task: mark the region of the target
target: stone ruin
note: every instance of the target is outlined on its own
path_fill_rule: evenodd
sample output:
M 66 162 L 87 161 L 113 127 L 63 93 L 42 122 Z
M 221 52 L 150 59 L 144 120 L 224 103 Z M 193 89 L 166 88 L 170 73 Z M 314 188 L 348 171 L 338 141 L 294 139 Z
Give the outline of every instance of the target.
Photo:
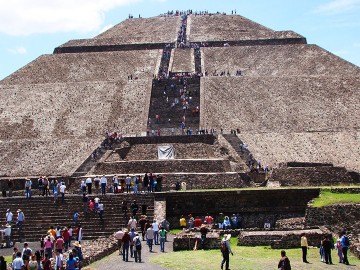
M 256 243 L 257 239 L 270 235 L 266 243 L 278 247 L 291 247 L 298 236 L 298 231 L 315 228 L 316 239 L 328 231 L 316 231 L 319 225 L 330 227 L 332 232 L 345 225 L 323 217 L 319 223 L 312 216 L 322 215 L 307 206 L 308 201 L 319 195 L 319 189 L 308 186 L 354 185 L 359 183 L 360 157 L 359 128 L 359 108 L 360 68 L 313 44 L 307 44 L 306 38 L 292 31 L 275 31 L 238 15 L 209 14 L 198 16 L 189 13 L 186 18 L 178 16 L 162 16 L 150 18 L 128 19 L 92 39 L 72 40 L 54 49 L 54 54 L 41 56 L 0 82 L 0 188 L 5 192 L 9 178 L 14 183 L 15 193 L 21 194 L 25 175 L 34 180 L 34 189 L 38 175 L 48 175 L 54 178 L 65 178 L 70 191 L 77 194 L 80 181 L 87 176 L 141 174 L 150 171 L 163 175 L 163 192 L 153 195 L 153 207 L 162 201 L 166 207 L 158 214 L 177 224 L 179 215 L 190 212 L 201 215 L 208 212 L 214 216 L 221 212 L 228 214 L 242 213 L 244 228 L 251 230 L 240 232 L 239 242 Z M 184 110 L 182 105 L 170 106 L 179 96 L 178 92 L 185 77 L 192 100 Z M 215 189 L 253 187 L 251 191 L 172 192 L 179 181 L 189 189 Z M 157 146 L 172 145 L 177 151 L 175 160 L 158 160 L 156 153 Z M 104 139 L 105 131 L 122 134 L 121 140 L 110 145 Z M 260 187 L 304 186 L 300 189 L 276 190 L 256 189 Z M 277 231 L 263 232 L 262 227 L 265 219 L 269 219 Z M 183 41 L 179 44 L 179 29 L 183 20 L 187 25 Z M 356 225 L 350 229 L 355 240 L 360 226 Z M 183 234 L 180 238 L 188 240 L 194 236 Z M 271 168 L 270 174 L 263 170 L 266 164 Z M 231 198 L 229 203 L 224 203 L 223 197 Z M 187 244 L 179 244 L 179 250 Z M 169 88 L 174 84 L 176 91 Z M 155 122 L 156 115 L 162 116 Z M 180 127 L 184 120 L 184 130 Z

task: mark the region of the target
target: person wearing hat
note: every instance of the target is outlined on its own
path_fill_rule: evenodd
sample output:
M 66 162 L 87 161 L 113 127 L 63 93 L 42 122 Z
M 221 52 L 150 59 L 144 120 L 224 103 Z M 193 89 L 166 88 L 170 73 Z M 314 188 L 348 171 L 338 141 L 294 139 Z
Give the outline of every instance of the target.
M 17 212 L 17 225 L 19 230 L 22 230 L 22 227 L 25 220 L 25 216 L 21 209 L 18 209 Z
M 25 181 L 25 190 L 26 198 L 31 198 L 31 194 L 32 196 L 31 192 L 32 182 L 29 178 L 26 178 Z
M 10 224 L 6 224 L 5 227 L 4 231 L 5 243 L 6 247 L 9 248 L 10 246 L 11 229 L 11 225 Z
M 128 261 L 129 250 L 131 239 L 131 238 L 127 229 L 125 229 L 124 232 L 124 234 L 122 238 L 123 255 L 123 261 L 129 262 Z
M 13 215 L 10 209 L 7 209 L 6 216 L 6 220 L 7 224 L 10 224 L 11 226 Z
M 231 249 L 229 241 L 231 237 L 231 234 L 224 234 L 223 238 L 221 242 L 221 250 L 223 258 L 222 262 L 221 263 L 221 268 L 222 270 L 225 263 L 225 270 L 229 270 L 229 256 L 230 252 L 233 256 L 233 253 Z

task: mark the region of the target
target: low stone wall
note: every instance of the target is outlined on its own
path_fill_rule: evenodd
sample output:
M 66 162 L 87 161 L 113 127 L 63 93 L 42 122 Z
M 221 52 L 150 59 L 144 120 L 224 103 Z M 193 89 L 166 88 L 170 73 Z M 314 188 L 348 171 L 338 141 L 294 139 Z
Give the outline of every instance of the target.
M 220 244 L 220 240 L 219 235 L 217 232 L 211 232 L 207 233 L 206 238 L 206 240 L 203 247 L 201 244 L 201 236 L 200 232 L 196 231 L 188 232 L 189 231 L 184 231 L 176 235 L 173 242 L 173 250 L 175 251 L 186 250 L 209 249 L 219 249 Z
M 296 218 L 292 218 L 284 219 L 280 219 L 275 222 L 275 229 L 278 230 L 303 230 L 305 221 L 304 217 L 300 217 Z
M 138 144 L 151 144 L 172 143 L 199 143 L 214 144 L 215 138 L 215 136 L 208 134 L 206 135 L 202 135 L 182 136 L 163 136 L 141 137 L 127 137 L 123 140 L 127 142 L 131 145 Z
M 213 172 L 223 172 L 230 171 L 230 164 L 228 160 L 214 159 L 196 159 L 190 160 L 185 159 L 181 160 L 148 160 L 120 162 L 103 162 L 97 164 L 94 170 L 94 174 L 114 174 L 115 172 L 119 174 L 141 174 L 145 172 L 165 173 L 168 172 L 196 172 L 200 173 Z
M 208 213 L 216 218 L 221 213 L 230 216 L 235 213 L 239 213 L 242 218 L 242 228 L 262 228 L 266 219 L 270 221 L 272 228 L 275 224 L 276 220 L 304 216 L 306 207 L 308 202 L 319 195 L 319 189 L 278 189 L 272 190 L 259 189 L 255 190 L 219 191 L 210 193 L 205 191 L 189 192 L 155 193 L 156 200 L 165 199 L 167 203 L 167 207 L 166 212 L 167 218 L 173 226 L 175 228 L 179 226 L 179 219 L 181 215 L 187 216 L 189 214 L 202 217 Z
M 326 186 L 346 184 L 354 184 L 354 180 L 349 173 L 344 167 L 322 166 L 315 167 L 290 167 L 284 168 L 274 169 L 268 181 L 276 181 L 280 182 L 281 186 Z
M 238 245 L 247 246 L 266 246 L 270 245 L 274 248 L 296 248 L 300 246 L 300 242 L 301 234 L 304 233 L 306 234 L 308 240 L 309 246 L 318 246 L 323 238 L 327 235 L 331 236 L 330 232 L 326 230 L 324 231 L 320 229 L 315 229 L 311 230 L 303 230 L 281 231 L 241 231 L 239 235 Z
M 82 250 L 84 258 L 83 263 L 84 266 L 88 265 L 105 257 L 108 256 L 113 253 L 117 250 L 117 240 L 116 240 L 114 235 L 111 236 L 106 238 L 102 237 L 99 238 L 93 241 L 89 241 L 86 245 L 83 245 Z

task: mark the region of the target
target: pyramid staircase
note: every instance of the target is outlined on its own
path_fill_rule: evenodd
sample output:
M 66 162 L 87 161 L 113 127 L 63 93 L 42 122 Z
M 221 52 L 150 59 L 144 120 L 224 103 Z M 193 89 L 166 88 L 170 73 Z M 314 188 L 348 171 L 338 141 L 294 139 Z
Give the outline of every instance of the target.
M 138 195 L 130 194 L 119 194 L 115 195 L 111 194 L 105 196 L 99 197 L 104 205 L 104 211 L 103 222 L 101 222 L 97 214 L 91 213 L 84 216 L 83 211 L 82 195 L 67 195 L 63 204 L 60 197 L 55 204 L 52 196 L 47 197 L 35 196 L 29 199 L 22 197 L 0 198 L 0 212 L 5 213 L 7 208 L 10 208 L 14 215 L 13 220 L 13 225 L 16 221 L 16 210 L 21 209 L 25 216 L 25 221 L 22 234 L 14 224 L 12 227 L 12 239 L 17 242 L 30 241 L 38 241 L 40 237 L 44 236 L 51 226 L 57 227 L 72 226 L 74 229 L 73 217 L 74 211 L 78 211 L 80 215 L 79 222 L 82 226 L 83 230 L 84 240 L 92 240 L 102 236 L 107 237 L 119 229 L 127 224 L 129 217 L 125 217 L 121 209 L 120 205 L 122 201 L 128 201 L 128 215 L 131 213 L 130 208 L 130 204 L 135 199 L 139 207 L 138 216 L 141 214 L 141 205 L 147 205 L 146 215 L 151 219 L 154 217 L 154 198 L 152 194 L 142 194 Z M 95 198 L 91 194 L 88 198 Z

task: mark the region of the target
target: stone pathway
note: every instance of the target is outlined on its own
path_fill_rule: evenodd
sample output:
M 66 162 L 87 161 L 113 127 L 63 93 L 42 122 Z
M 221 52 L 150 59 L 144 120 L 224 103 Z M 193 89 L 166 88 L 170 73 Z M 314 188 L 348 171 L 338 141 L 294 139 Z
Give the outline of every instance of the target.
M 129 261 L 125 263 L 122 259 L 122 255 L 119 255 L 118 251 L 107 257 L 90 265 L 82 269 L 85 270 L 116 270 L 120 269 L 139 270 L 170 270 L 167 268 L 165 268 L 153 263 L 149 262 L 149 258 L 156 256 L 161 254 L 160 245 L 153 245 L 153 251 L 154 252 L 150 253 L 145 241 L 142 241 L 142 263 L 135 263 L 135 260 L 129 256 Z M 169 234 L 168 240 L 165 244 L 165 252 L 172 252 L 173 240 L 174 236 Z

